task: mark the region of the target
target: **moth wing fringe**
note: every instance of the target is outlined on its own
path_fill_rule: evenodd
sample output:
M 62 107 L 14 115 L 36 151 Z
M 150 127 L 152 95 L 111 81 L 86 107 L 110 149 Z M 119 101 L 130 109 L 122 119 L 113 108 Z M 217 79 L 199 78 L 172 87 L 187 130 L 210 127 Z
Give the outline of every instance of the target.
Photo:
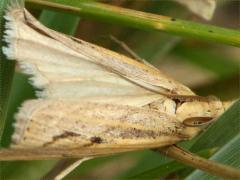
M 7 6 L 5 12 L 4 18 L 6 21 L 5 25 L 5 29 L 3 37 L 3 42 L 4 40 L 7 44 L 7 46 L 3 46 L 2 49 L 3 53 L 10 59 L 14 59 L 14 51 L 15 51 L 13 43 L 13 39 L 16 34 L 16 26 L 14 22 L 16 17 L 14 17 L 14 13 L 17 11 L 23 11 L 24 9 L 24 0 L 10 0 L 10 1 Z
M 23 9 L 25 7 L 25 3 L 23 2 L 26 0 L 10 0 L 10 1 L 7 7 L 7 10 L 16 9 Z
M 29 101 L 26 102 L 21 105 L 22 106 L 17 109 L 19 109 L 19 113 L 15 114 L 15 117 L 13 117 L 17 120 L 13 125 L 15 129 L 14 134 L 12 136 L 12 142 L 18 142 L 21 138 L 26 129 L 27 123 L 28 125 L 29 118 L 33 111 L 36 107 L 37 106 L 38 106 L 40 102 L 40 101 L 35 100 L 35 101 L 34 105 L 32 102 L 30 105 Z M 26 108 L 22 108 L 23 106 L 28 107 Z M 39 103 L 37 103 L 38 101 Z

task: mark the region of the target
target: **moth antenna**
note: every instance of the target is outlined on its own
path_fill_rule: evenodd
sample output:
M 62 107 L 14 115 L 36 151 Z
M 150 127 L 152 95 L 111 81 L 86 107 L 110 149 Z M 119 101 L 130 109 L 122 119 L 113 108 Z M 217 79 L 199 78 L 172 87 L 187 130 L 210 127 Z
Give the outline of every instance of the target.
M 177 100 L 177 101 L 181 102 L 185 102 L 198 101 L 207 102 L 209 101 L 209 97 L 207 97 L 196 95 L 171 95 L 165 94 L 165 95 L 175 101 Z
M 155 67 L 150 63 L 144 59 L 142 58 L 129 47 L 128 46 L 126 43 L 116 38 L 115 36 L 111 35 L 110 34 L 110 39 L 116 43 L 123 49 L 127 52 L 136 60 L 155 69 L 158 69 Z

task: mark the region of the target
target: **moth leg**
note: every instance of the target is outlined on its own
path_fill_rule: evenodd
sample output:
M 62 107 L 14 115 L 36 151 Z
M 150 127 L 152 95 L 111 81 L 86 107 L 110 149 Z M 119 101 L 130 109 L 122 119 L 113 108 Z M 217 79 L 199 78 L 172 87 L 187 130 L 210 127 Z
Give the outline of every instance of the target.
M 44 176 L 40 179 L 53 179 L 58 180 L 62 179 L 68 175 L 70 173 L 76 168 L 83 163 L 83 162 L 88 160 L 92 158 L 90 157 L 84 157 L 86 158 L 76 159 L 69 159 L 59 160 L 55 166 Z
M 172 95 L 166 94 L 164 95 L 171 99 L 175 101 L 179 101 L 181 103 L 195 101 L 200 101 L 205 102 L 209 101 L 209 98 L 207 97 L 196 95 L 189 95 L 191 96 L 187 95 L 178 95 L 170 94 Z
M 123 49 L 127 52 L 135 59 L 139 61 L 144 63 L 146 60 L 143 59 L 139 56 L 132 50 L 131 50 L 126 43 L 116 38 L 115 36 L 111 35 L 110 34 L 110 39 L 117 44 Z
M 115 36 L 111 35 L 110 34 L 110 39 L 120 46 L 120 47 L 130 54 L 131 57 L 140 62 L 151 67 L 156 69 L 156 67 L 155 67 L 144 59 L 142 58 L 138 55 L 130 48 L 128 46 L 126 43 L 116 38 Z

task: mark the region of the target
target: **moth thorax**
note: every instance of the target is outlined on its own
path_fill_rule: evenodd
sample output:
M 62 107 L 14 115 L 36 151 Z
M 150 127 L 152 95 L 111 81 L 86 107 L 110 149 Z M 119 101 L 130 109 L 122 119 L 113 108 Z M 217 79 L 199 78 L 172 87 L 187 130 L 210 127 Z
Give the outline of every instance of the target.
M 149 108 L 153 110 L 155 110 L 166 113 L 171 115 L 175 115 L 176 107 L 176 103 L 172 100 L 168 98 L 162 97 L 162 98 L 149 104 L 143 107 L 148 108 Z

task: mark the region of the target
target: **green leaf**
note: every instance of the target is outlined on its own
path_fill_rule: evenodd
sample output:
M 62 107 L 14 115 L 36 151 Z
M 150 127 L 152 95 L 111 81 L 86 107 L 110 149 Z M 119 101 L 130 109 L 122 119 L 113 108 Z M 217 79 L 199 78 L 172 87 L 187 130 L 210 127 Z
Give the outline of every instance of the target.
M 5 21 L 3 17 L 4 15 L 5 8 L 7 5 L 9 1 L 10 0 L 1 0 L 0 3 L 0 48 L 0 148 L 2 145 L 2 136 L 5 125 L 6 117 L 7 113 L 7 109 L 9 98 L 10 91 L 12 82 L 13 75 L 15 67 L 15 62 L 13 61 L 8 61 L 5 57 L 2 52 L 2 47 L 6 45 L 2 40 L 3 39 L 4 23 Z
M 186 166 L 180 163 L 173 161 L 163 164 L 160 166 L 147 171 L 141 173 L 131 177 L 129 178 L 138 179 L 143 179 L 148 178 L 153 179 L 165 176 L 169 174 L 177 171 L 182 169 L 186 167 Z
M 235 46 L 240 46 L 240 32 L 235 30 L 224 28 L 203 24 L 193 22 L 159 15 L 136 11 L 129 9 L 122 8 L 92 1 L 88 1 L 84 0 L 80 1 L 72 0 L 73 1 L 59 0 L 53 0 L 43 1 L 31 0 L 27 0 L 28 3 L 36 7 L 43 8 L 53 9 L 88 17 L 92 18 L 106 22 L 116 23 L 140 29 L 149 30 L 161 31 L 181 36 L 189 37 L 204 40 L 213 41 Z
M 168 175 L 179 171 L 185 169 L 191 169 L 186 165 L 181 163 L 173 160 L 170 161 L 166 163 L 163 163 L 159 166 L 155 168 L 148 170 L 133 176 L 131 176 L 131 178 L 136 179 L 141 179 L 148 178 L 155 179 L 161 177 L 167 176 Z M 202 157 L 207 157 L 207 158 L 211 156 L 216 150 L 215 148 L 213 149 L 209 149 L 202 151 L 198 152 L 197 154 Z
M 6 125 L 4 131 L 2 142 L 3 147 L 5 147 L 9 146 L 11 140 L 11 136 L 13 132 L 13 128 L 12 124 L 14 123 L 14 115 L 24 100 L 34 98 L 34 91 L 33 87 L 29 84 L 28 77 L 29 76 L 25 75 L 19 73 L 15 73 L 13 80 L 12 90 L 11 90 L 9 102 L 9 106 L 6 120 Z
M 237 136 L 223 146 L 217 153 L 213 155 L 210 159 L 211 160 L 234 166 L 235 167 L 240 167 L 240 150 L 239 152 L 240 146 L 240 134 L 237 135 Z M 218 177 L 214 176 L 211 175 L 199 170 L 195 170 L 194 172 L 189 175 L 186 179 L 187 180 L 198 179 L 202 179 L 215 180 L 219 179 Z M 240 169 L 239 170 L 240 172 Z

